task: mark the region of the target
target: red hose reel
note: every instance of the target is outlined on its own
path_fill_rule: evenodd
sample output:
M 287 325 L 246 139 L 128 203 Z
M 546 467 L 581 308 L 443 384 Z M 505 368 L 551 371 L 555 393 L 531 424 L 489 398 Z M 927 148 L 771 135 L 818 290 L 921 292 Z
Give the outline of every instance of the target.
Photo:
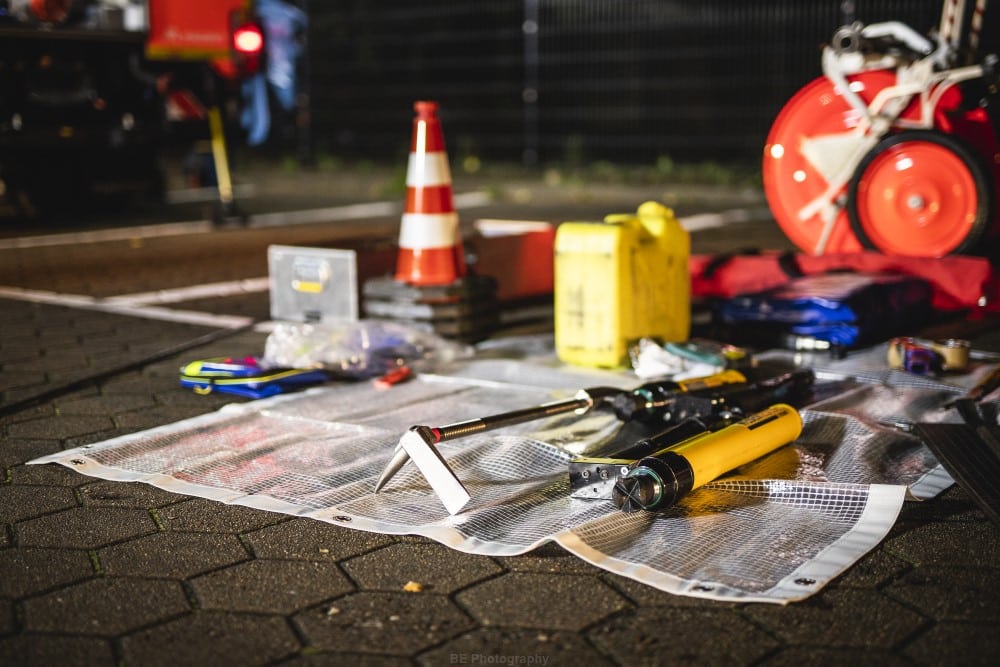
M 773 123 L 763 153 L 763 178 L 765 193 L 776 220 L 789 239 L 804 252 L 815 255 L 873 250 L 889 255 L 928 257 L 975 253 L 990 249 L 1000 234 L 1000 145 L 985 108 L 965 104 L 959 82 L 991 76 L 995 62 L 954 68 L 948 67 L 952 46 L 944 41 L 937 49 L 901 24 L 856 25 L 841 29 L 823 55 L 824 75 L 804 86 L 785 105 Z M 880 51 L 891 38 L 893 48 Z

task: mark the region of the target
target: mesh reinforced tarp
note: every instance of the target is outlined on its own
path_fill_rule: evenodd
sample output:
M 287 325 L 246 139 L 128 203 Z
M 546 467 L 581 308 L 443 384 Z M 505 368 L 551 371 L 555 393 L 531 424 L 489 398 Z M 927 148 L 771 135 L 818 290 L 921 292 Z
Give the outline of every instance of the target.
M 500 556 L 521 554 L 551 540 L 595 565 L 673 593 L 714 599 L 784 603 L 809 597 L 877 544 L 892 526 L 907 493 L 927 499 L 952 483 L 925 447 L 913 437 L 881 424 L 940 404 L 959 389 L 927 381 L 915 384 L 857 383 L 803 412 L 804 430 L 796 442 L 699 489 L 666 512 L 625 514 L 608 501 L 570 498 L 566 465 L 574 455 L 599 449 L 621 426 L 610 414 L 564 415 L 442 443 L 439 450 L 472 495 L 462 512 L 450 516 L 417 469 L 410 462 L 376 495 L 371 489 L 403 432 L 414 424 L 441 425 L 565 398 L 583 386 L 579 376 L 507 361 L 501 368 L 522 383 L 478 379 L 475 361 L 461 373 L 445 376 L 424 375 L 385 391 L 367 383 L 330 386 L 299 394 L 228 406 L 211 414 L 37 459 L 31 463 L 57 462 L 91 476 L 122 481 L 141 481 L 171 491 L 384 533 L 423 535 L 465 552 Z M 617 377 L 618 386 L 631 386 L 635 378 Z M 495 361 L 487 376 L 497 377 Z

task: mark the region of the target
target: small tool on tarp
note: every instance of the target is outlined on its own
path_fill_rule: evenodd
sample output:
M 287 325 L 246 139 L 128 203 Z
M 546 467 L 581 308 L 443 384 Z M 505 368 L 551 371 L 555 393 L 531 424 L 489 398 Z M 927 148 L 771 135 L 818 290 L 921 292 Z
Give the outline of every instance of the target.
M 214 392 L 226 393 L 256 399 L 273 396 L 284 392 L 322 383 L 330 380 L 330 374 L 321 369 L 265 368 L 255 357 L 247 357 L 239 359 L 230 357 L 219 357 L 189 362 L 180 368 L 180 383 L 182 387 L 193 389 L 198 394 L 208 394 Z

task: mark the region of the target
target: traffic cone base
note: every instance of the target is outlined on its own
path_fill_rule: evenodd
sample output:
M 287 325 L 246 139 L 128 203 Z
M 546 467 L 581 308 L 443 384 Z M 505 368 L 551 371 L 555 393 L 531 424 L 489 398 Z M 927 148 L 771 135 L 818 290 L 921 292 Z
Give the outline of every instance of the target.
M 400 252 L 397 261 L 397 277 L 400 273 L 408 278 L 407 282 L 423 285 L 446 285 L 455 282 L 458 278 L 455 271 L 456 261 L 455 247 L 439 247 L 435 248 L 411 249 Z

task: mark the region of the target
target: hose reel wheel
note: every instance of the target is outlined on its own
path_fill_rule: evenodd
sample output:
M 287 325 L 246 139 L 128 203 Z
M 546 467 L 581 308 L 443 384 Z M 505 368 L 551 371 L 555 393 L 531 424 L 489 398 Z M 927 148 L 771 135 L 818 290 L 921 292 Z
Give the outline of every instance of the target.
M 867 153 L 855 171 L 848 186 L 846 209 L 851 229 L 863 247 L 891 255 L 937 257 L 974 251 L 979 246 L 991 223 L 995 197 L 991 175 L 980 158 L 958 139 L 940 132 L 919 130 L 903 132 L 886 137 Z

